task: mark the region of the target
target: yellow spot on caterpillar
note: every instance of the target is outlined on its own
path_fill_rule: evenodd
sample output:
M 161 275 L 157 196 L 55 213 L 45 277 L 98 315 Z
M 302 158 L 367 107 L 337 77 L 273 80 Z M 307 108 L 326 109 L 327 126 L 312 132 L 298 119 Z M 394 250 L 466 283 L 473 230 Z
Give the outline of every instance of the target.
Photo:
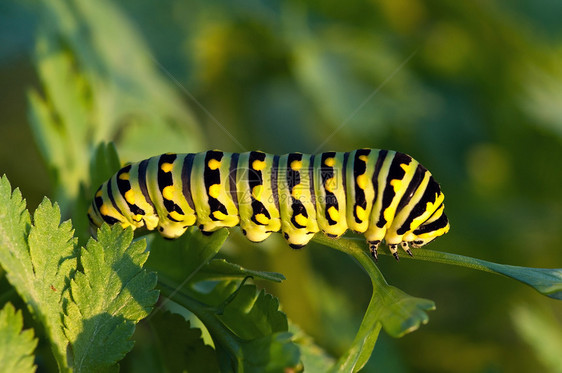
M 258 160 L 254 160 L 252 164 L 252 168 L 255 170 L 259 171 L 263 170 L 266 166 L 266 162 L 264 161 Z
M 331 178 L 326 180 L 325 185 L 326 192 L 327 191 L 333 193 L 337 186 L 336 178 L 334 177 Z
M 398 179 L 394 179 L 390 181 L 390 185 L 393 186 L 394 191 L 397 192 L 399 191 L 402 185 L 402 180 Z
M 215 159 L 211 159 L 210 161 L 209 159 L 208 165 L 209 169 L 214 170 L 218 169 L 220 167 L 221 163 L 222 162 Z
M 214 184 L 209 187 L 209 196 L 213 198 L 218 198 L 220 194 L 221 188 L 220 190 L 221 185 L 219 184 Z
M 219 211 L 214 211 L 213 214 L 214 217 L 219 220 L 223 220 L 228 216 L 223 213 Z
M 324 164 L 329 167 L 333 167 L 335 163 L 335 158 L 331 157 L 325 159 Z
M 298 224 L 302 226 L 306 226 L 307 225 L 307 221 L 308 219 L 304 216 L 301 214 L 299 214 L 295 216 L 295 220 Z
M 356 215 L 359 220 L 364 221 L 366 220 L 367 216 L 365 209 L 364 209 L 360 206 L 356 206 Z
M 124 196 L 127 202 L 132 205 L 133 204 L 135 203 L 135 195 L 133 190 L 131 189 L 129 189 L 125 194 Z
M 108 216 L 110 212 L 109 209 L 106 204 L 102 204 L 99 209 L 100 213 L 103 215 L 104 215 Z
M 392 221 L 396 212 L 396 209 L 394 208 L 388 208 L 384 210 L 384 217 L 387 222 L 387 224 Z
M 361 174 L 356 178 L 356 182 L 359 187 L 363 190 L 365 190 L 367 187 L 368 183 L 368 179 L 366 175 L 367 174 Z
M 173 200 L 175 189 L 173 185 L 169 185 L 171 186 L 167 186 L 163 189 L 162 194 L 163 197 L 168 200 Z
M 176 211 L 172 211 L 170 212 L 169 213 L 170 217 L 174 219 L 179 221 L 183 221 L 184 216 L 180 214 Z
M 129 180 L 130 176 L 128 172 L 127 173 L 123 173 L 119 175 L 119 179 L 124 180 Z
M 100 189 L 96 194 L 95 197 L 101 197 L 103 193 L 104 192 Z
M 360 154 L 359 159 L 365 162 L 369 161 L 368 160 L 368 156 L 366 155 L 361 155 Z
M 301 169 L 302 167 L 302 161 L 298 160 L 295 160 L 291 162 L 290 166 L 293 171 L 297 171 Z
M 255 199 L 259 201 L 260 199 L 263 188 L 263 185 L 256 185 L 252 190 L 252 195 Z
M 269 223 L 269 219 L 262 213 L 258 213 L 260 214 L 256 214 L 255 217 L 256 221 L 264 225 L 267 225 Z
M 173 168 L 173 164 L 171 163 L 163 163 L 161 166 L 161 170 L 167 173 L 167 172 L 171 172 Z
M 300 200 L 301 194 L 301 189 L 296 186 L 295 186 L 292 191 L 292 197 L 296 199 L 296 200 Z
M 339 221 L 340 215 L 339 216 L 339 211 L 334 207 L 336 206 L 330 206 L 327 211 L 330 217 L 333 221 Z

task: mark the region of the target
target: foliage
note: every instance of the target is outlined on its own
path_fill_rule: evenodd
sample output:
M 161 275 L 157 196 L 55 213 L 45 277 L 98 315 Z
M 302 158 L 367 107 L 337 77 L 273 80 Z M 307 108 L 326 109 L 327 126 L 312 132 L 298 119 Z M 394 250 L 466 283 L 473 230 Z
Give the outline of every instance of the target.
M 68 342 L 63 333 L 62 324 L 62 304 L 66 291 L 68 278 L 77 266 L 77 259 L 74 250 L 75 241 L 70 222 L 60 223 L 60 211 L 57 205 L 53 205 L 46 198 L 35 212 L 33 224 L 18 188 L 12 193 L 8 180 L 5 176 L 0 179 L 0 233 L 0 262 L 10 283 L 14 286 L 27 305 L 36 320 L 44 327 L 56 359 L 61 369 L 69 365 L 66 360 L 66 346 Z
M 0 360 L 2 364 L 1 370 L 5 372 L 35 372 L 36 367 L 33 363 L 33 351 L 37 344 L 37 339 L 35 339 L 33 330 L 29 329 L 22 331 L 23 325 L 23 319 L 20 311 L 16 311 L 12 304 L 8 303 L 0 310 Z
M 31 31 L 30 18 L 39 18 L 39 26 L 30 40 L 39 88 L 34 80 L 6 79 L 3 90 L 11 95 L 21 86 L 28 88 L 28 119 L 36 145 L 49 169 L 49 181 L 34 170 L 42 166 L 21 162 L 34 152 L 30 144 L 20 149 L 0 135 L 0 162 L 29 198 L 41 199 L 30 186 L 52 184 L 52 203 L 47 199 L 30 215 L 18 189 L 13 190 L 5 177 L 0 181 L 0 265 L 2 269 L 0 320 L 10 320 L 9 342 L 11 359 L 33 371 L 33 357 L 40 370 L 64 370 L 191 371 L 359 371 L 444 371 L 537 370 L 536 364 L 555 372 L 559 365 L 559 321 L 547 311 L 560 306 L 561 270 L 510 266 L 444 252 L 444 246 L 472 256 L 535 267 L 560 267 L 560 185 L 562 178 L 553 160 L 561 158 L 559 104 L 561 81 L 559 40 L 552 31 L 561 30 L 555 5 L 429 2 L 410 0 L 356 3 L 320 2 L 280 2 L 124 1 L 117 4 L 107 1 L 57 0 L 29 5 L 34 15 L 21 24 Z M 451 233 L 397 265 L 383 256 L 376 265 L 361 242 L 348 237 L 335 241 L 321 236 L 299 253 L 289 251 L 274 237 L 259 245 L 251 245 L 234 230 L 204 237 L 195 229 L 174 243 L 152 236 L 132 241 L 132 232 L 105 227 L 90 241 L 85 211 L 95 188 L 122 165 L 116 151 L 127 162 L 169 151 L 187 152 L 215 148 L 237 151 L 260 149 L 270 152 L 344 150 L 365 146 L 397 149 L 411 154 L 428 166 L 442 183 L 452 227 Z M 9 1 L 0 5 L 0 34 L 10 22 L 3 22 L 21 5 Z M 532 286 L 547 298 L 516 284 L 459 267 L 500 274 Z M 437 302 L 440 315 L 421 331 L 397 340 L 383 336 L 400 337 L 426 324 Z M 4 122 L 20 133 L 23 124 L 2 113 Z M 5 99 L 0 108 L 6 112 L 12 101 Z M 14 312 L 8 302 L 30 312 Z M 524 297 L 533 307 L 517 306 Z M 158 290 L 163 295 L 151 313 Z M 196 120 L 189 105 L 202 114 Z M 53 358 L 40 345 L 50 345 Z M 433 300 L 410 296 L 401 289 Z M 522 338 L 512 338 L 514 328 Z M 22 330 L 22 323 L 36 331 Z
M 111 229 L 105 225 L 98 232 L 98 241 L 90 240 L 86 248 L 82 249 L 80 255 L 81 268 L 73 277 L 70 283 L 71 300 L 66 306 L 64 318 L 64 333 L 70 343 L 72 354 L 72 365 L 75 371 L 104 371 L 114 367 L 134 345 L 130 340 L 137 322 L 149 314 L 158 297 L 158 291 L 152 290 L 156 284 L 157 278 L 154 272 L 148 273 L 141 268 L 148 257 L 143 241 L 131 243 L 133 235 L 131 230 L 121 231 L 118 226 Z
M 64 216 L 71 216 L 78 225 L 84 220 L 84 202 L 92 192 L 88 189 L 80 195 L 80 187 L 89 184 L 88 173 L 88 163 L 95 148 L 101 140 L 118 138 L 121 154 L 130 160 L 143 155 L 190 148 L 202 143 L 199 130 L 190 111 L 182 103 L 177 94 L 158 74 L 152 57 L 127 20 L 111 3 L 106 1 L 95 4 L 87 2 L 57 0 L 39 5 L 43 17 L 35 48 L 35 63 L 44 92 L 29 91 L 29 121 L 39 148 L 48 165 L 55 190 L 55 197 L 61 204 Z M 84 32 L 74 32 L 76 27 L 81 27 Z M 103 24 L 96 21 L 103 18 Z M 109 45 L 105 40 L 113 40 Z
M 98 371 L 115 370 L 116 364 L 132 347 L 130 339 L 136 323 L 150 312 L 159 294 L 154 289 L 156 278 L 155 273 L 148 273 L 141 268 L 147 256 L 141 242 L 131 244 L 132 230 L 123 230 L 117 226 L 110 229 L 106 227 L 99 231 L 98 240 L 90 239 L 87 247 L 78 252 L 70 220 L 60 223 L 60 208 L 46 198 L 35 211 L 32 222 L 18 189 L 12 191 L 7 178 L 3 176 L 0 180 L 0 231 L 2 235 L 0 243 L 0 263 L 8 279 L 26 303 L 37 324 L 44 329 L 60 371 Z
M 299 353 L 288 332 L 287 316 L 279 310 L 279 303 L 277 299 L 251 285 L 240 284 L 240 280 L 252 276 L 275 281 L 282 281 L 283 275 L 250 271 L 222 260 L 212 260 L 226 239 L 228 231 L 224 229 L 207 238 L 197 230 L 193 230 L 185 237 L 164 245 L 159 245 L 154 251 L 154 260 L 148 264 L 157 267 L 164 261 L 168 263 L 175 262 L 175 266 L 183 269 L 183 273 L 174 271 L 173 265 L 170 272 L 163 268 L 160 273 L 171 273 L 176 279 L 161 279 L 162 292 L 196 316 L 202 321 L 212 337 L 216 348 L 219 364 L 224 371 L 279 371 L 286 367 L 295 367 L 299 362 Z
M 34 213 L 32 221 L 18 189 L 13 192 L 6 176 L 0 179 L 0 262 L 10 282 L 26 302 L 36 321 L 44 327 L 60 371 L 115 371 L 118 363 L 133 346 L 131 338 L 138 322 L 149 314 L 158 297 L 155 272 L 148 272 L 142 268 L 149 256 L 144 240 L 133 242 L 133 230 L 104 224 L 97 233 L 97 239 L 90 239 L 86 247 L 77 251 L 70 220 L 61 224 L 59 206 L 45 199 Z M 245 283 L 250 276 L 281 282 L 283 275 L 249 270 L 222 260 L 213 259 L 229 235 L 226 228 L 206 238 L 199 230 L 193 229 L 185 237 L 158 248 L 158 240 L 151 240 L 151 249 L 157 254 L 149 264 L 164 274 L 159 283 L 164 295 L 200 319 L 212 338 L 215 350 L 206 345 L 182 317 L 173 317 L 182 333 L 167 334 L 164 340 L 161 334 L 165 328 L 170 329 L 172 318 L 164 320 L 157 318 L 151 322 L 159 348 L 161 369 L 170 369 L 189 357 L 185 364 L 193 369 L 219 369 L 225 372 L 275 372 L 302 367 L 299 341 L 308 353 L 306 361 L 313 366 L 326 364 L 325 354 L 320 350 L 310 357 L 310 340 L 293 338 L 286 315 L 280 311 L 278 299 Z M 425 311 L 435 308 L 432 301 L 412 297 L 395 287 L 388 285 L 364 246 L 351 239 L 333 240 L 320 235 L 316 240 L 353 256 L 372 279 L 373 294 L 362 323 L 350 348 L 329 370 L 335 372 L 357 372 L 369 361 L 381 327 L 391 336 L 398 337 L 413 331 L 429 320 Z M 560 270 L 538 271 L 533 269 L 509 267 L 511 276 L 530 284 L 538 281 L 537 289 L 557 298 L 561 284 Z M 475 266 L 474 262 L 494 268 L 499 274 L 504 266 L 442 253 L 420 251 L 421 257 L 426 260 L 446 258 L 449 263 Z M 12 342 L 15 349 L 28 350 L 36 343 L 23 335 Z M 167 263 L 175 263 L 176 272 L 172 266 L 169 279 L 165 278 Z M 7 306 L 6 317 L 16 318 L 12 306 Z M 177 357 L 164 344 L 175 344 Z M 551 272 L 551 278 L 545 277 L 542 272 Z M 22 328 L 16 324 L 16 336 Z M 170 261 L 174 255 L 180 260 Z
M 150 319 L 151 330 L 154 340 L 154 344 L 157 348 L 152 350 L 158 354 L 163 370 L 171 372 L 187 371 L 190 372 L 215 372 L 219 370 L 217 359 L 213 348 L 206 344 L 202 338 L 200 329 L 191 327 L 190 322 L 185 320 L 181 315 L 167 311 L 161 311 L 155 313 Z

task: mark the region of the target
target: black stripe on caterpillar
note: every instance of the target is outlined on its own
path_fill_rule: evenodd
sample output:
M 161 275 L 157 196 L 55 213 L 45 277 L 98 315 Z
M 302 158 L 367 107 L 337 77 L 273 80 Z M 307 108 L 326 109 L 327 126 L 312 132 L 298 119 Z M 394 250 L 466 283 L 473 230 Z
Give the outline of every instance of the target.
M 449 230 L 449 223 L 444 211 L 444 196 L 439 185 L 428 170 L 407 154 L 393 151 L 373 149 L 359 149 L 349 152 L 327 152 L 316 155 L 291 153 L 279 156 L 257 151 L 242 153 L 227 153 L 215 150 L 193 154 L 165 154 L 127 165 L 98 188 L 88 214 L 91 224 L 98 228 L 103 222 L 136 228 L 157 229 L 163 237 L 172 239 L 181 236 L 189 226 L 197 225 L 203 233 L 210 233 L 224 227 L 240 226 L 245 236 L 253 242 L 264 241 L 271 233 L 281 231 L 291 248 L 300 248 L 307 244 L 316 232 L 320 232 L 337 239 L 349 229 L 365 236 L 372 253 L 376 258 L 378 245 L 384 240 L 396 259 L 399 245 L 411 256 L 410 247 L 419 247 L 444 234 Z

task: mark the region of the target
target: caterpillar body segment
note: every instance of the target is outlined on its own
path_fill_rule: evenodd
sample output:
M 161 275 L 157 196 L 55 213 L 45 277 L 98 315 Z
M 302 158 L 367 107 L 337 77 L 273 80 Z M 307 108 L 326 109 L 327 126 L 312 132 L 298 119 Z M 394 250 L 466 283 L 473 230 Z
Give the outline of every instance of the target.
M 290 246 L 296 249 L 306 245 L 318 231 L 337 239 L 349 229 L 364 235 L 376 259 L 378 245 L 384 241 L 397 259 L 399 246 L 411 255 L 410 247 L 420 247 L 449 231 L 449 223 L 444 211 L 444 197 L 439 185 L 428 170 L 408 155 L 390 150 L 360 149 L 349 152 L 327 152 L 315 155 L 292 153 L 278 156 L 258 151 L 242 153 L 228 153 L 215 150 L 193 154 L 179 154 L 167 153 L 125 166 L 98 188 L 87 215 L 93 227 L 99 227 L 103 222 L 159 231 L 162 236 L 172 239 L 181 236 L 188 227 L 197 225 L 204 234 L 223 228 L 239 225 L 246 238 L 254 242 L 264 241 L 272 233 L 281 231 Z

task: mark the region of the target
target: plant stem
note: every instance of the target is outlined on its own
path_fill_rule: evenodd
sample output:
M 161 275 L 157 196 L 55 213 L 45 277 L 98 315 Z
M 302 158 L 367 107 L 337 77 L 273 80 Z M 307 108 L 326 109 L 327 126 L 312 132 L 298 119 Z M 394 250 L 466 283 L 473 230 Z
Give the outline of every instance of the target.
M 468 268 L 501 275 L 514 279 L 532 287 L 542 294 L 552 298 L 562 300 L 562 269 L 558 268 L 549 269 L 547 268 L 534 268 L 501 264 L 456 254 L 418 248 L 413 251 L 414 256 L 410 257 L 405 254 L 402 258 L 427 261 L 452 265 Z M 356 254 L 358 250 L 368 255 L 368 251 L 365 244 L 362 240 L 350 238 L 332 239 L 320 234 L 314 237 L 314 241 L 354 256 L 365 266 L 366 262 L 363 258 Z M 391 255 L 387 250 L 380 250 L 379 253 L 385 255 Z

